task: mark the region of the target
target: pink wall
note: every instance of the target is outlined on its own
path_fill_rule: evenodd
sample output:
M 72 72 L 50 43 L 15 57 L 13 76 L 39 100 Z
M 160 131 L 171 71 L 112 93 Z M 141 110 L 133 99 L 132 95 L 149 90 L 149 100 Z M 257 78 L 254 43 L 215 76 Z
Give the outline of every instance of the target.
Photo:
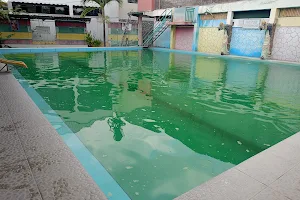
M 192 27 L 178 27 L 176 28 L 175 37 L 175 49 L 182 50 L 192 51 L 193 38 L 193 34 L 194 28 Z
M 155 8 L 155 0 L 138 0 L 138 11 L 153 11 Z

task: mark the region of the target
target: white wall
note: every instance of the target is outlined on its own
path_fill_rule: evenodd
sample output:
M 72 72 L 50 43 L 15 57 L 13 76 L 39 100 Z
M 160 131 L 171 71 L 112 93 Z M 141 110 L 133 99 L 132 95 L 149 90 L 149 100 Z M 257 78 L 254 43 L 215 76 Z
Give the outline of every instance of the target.
M 53 20 L 46 20 L 36 19 L 32 19 L 30 20 L 32 35 L 33 33 L 33 40 L 38 41 L 55 41 L 56 39 L 56 32 L 55 21 Z M 50 28 L 50 32 L 49 34 L 45 34 L 38 32 L 37 28 L 36 27 L 39 26 L 48 27 Z
M 280 8 L 299 7 L 300 5 L 300 0 L 246 0 L 244 1 L 240 1 L 231 3 L 217 4 L 213 4 L 205 6 L 200 6 L 199 9 L 199 13 L 201 14 L 207 12 L 216 13 L 220 12 L 237 11 L 258 10 L 269 9 L 276 8 Z
M 86 23 L 86 28 L 87 32 L 91 32 L 92 35 L 97 39 L 99 39 L 103 41 L 103 26 L 102 19 L 100 18 L 92 18 L 91 21 Z M 108 34 L 108 27 L 106 24 L 106 37 Z
M 120 19 L 128 19 L 128 13 L 134 11 L 132 12 L 137 12 L 138 8 L 138 4 L 136 3 L 137 4 L 133 3 L 128 3 L 128 0 L 123 0 L 123 3 L 120 9 L 119 15 Z

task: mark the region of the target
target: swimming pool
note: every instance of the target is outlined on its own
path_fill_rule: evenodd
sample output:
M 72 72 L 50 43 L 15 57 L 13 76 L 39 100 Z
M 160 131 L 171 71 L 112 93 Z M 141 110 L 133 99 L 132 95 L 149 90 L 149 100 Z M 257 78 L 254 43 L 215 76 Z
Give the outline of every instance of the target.
M 26 62 L 30 69 L 19 71 L 26 80 L 64 121 L 113 178 L 132 199 L 172 199 L 236 165 L 254 155 L 299 131 L 300 125 L 300 67 L 273 63 L 265 63 L 247 60 L 239 60 L 147 50 L 140 51 L 117 51 L 62 53 L 6 54 L 5 57 Z

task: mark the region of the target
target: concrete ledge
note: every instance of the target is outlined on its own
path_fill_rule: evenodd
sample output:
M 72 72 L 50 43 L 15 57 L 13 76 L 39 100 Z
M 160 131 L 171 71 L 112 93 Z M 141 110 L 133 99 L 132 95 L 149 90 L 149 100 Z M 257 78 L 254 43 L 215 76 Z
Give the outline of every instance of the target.
M 225 172 L 203 184 L 176 198 L 176 200 L 239 200 L 300 200 L 300 194 L 299 186 L 300 178 L 300 154 L 297 152 L 300 151 L 300 132 L 256 155 L 233 168 Z

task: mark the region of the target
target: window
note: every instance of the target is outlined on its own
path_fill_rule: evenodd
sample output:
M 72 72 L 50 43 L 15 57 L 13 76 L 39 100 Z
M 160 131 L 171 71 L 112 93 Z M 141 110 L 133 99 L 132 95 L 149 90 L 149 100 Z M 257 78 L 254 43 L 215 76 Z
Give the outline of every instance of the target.
M 138 3 L 138 0 L 128 0 L 128 3 Z
M 73 14 L 76 15 L 81 15 L 82 11 L 83 13 L 84 8 L 81 6 L 74 6 L 73 9 Z M 87 14 L 86 16 L 98 16 L 100 12 L 99 9 L 96 9 L 88 13 Z
M 46 14 L 50 14 L 50 7 L 48 6 L 42 6 L 42 13 Z

